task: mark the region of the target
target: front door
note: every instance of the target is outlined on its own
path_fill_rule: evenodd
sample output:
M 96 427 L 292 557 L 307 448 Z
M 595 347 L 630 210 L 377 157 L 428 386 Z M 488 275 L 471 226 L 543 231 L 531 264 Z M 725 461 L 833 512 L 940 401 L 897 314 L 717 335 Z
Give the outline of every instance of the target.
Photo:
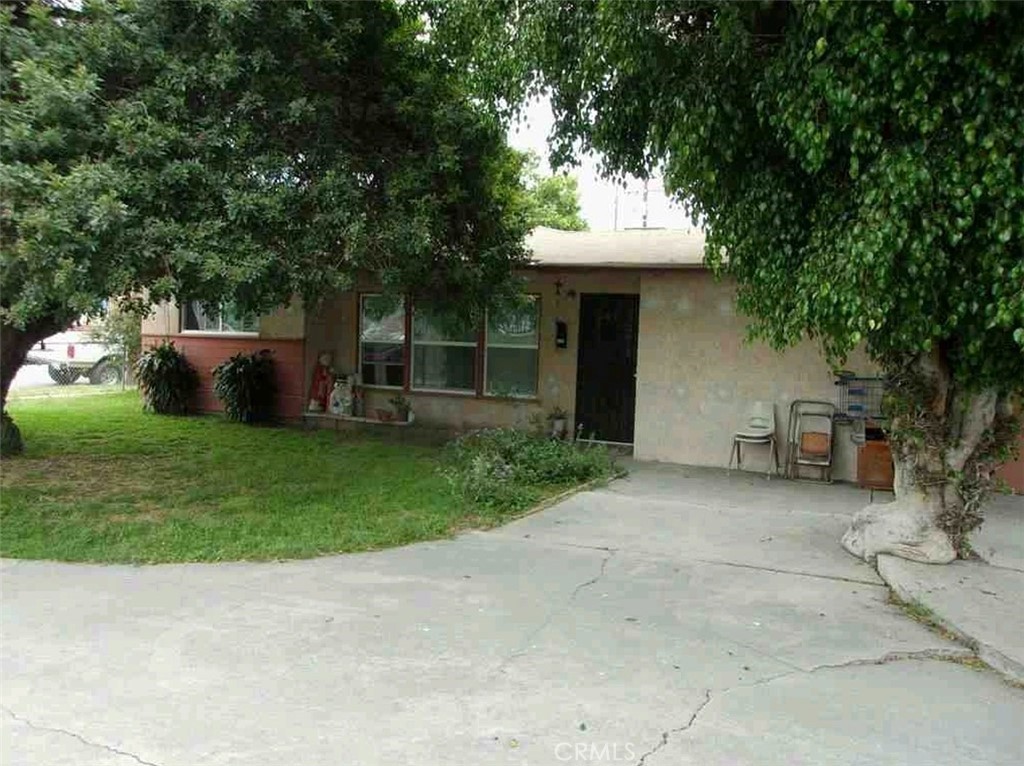
M 629 444 L 633 443 L 635 407 L 639 296 L 623 294 L 582 294 L 580 307 L 575 425 L 582 438 Z

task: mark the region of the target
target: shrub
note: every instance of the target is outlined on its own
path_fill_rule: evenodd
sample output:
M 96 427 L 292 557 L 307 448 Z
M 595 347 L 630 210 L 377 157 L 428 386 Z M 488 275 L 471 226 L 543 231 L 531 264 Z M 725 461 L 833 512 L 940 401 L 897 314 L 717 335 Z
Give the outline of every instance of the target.
M 515 511 L 535 501 L 546 488 L 576 484 L 597 478 L 610 476 L 614 471 L 613 459 L 605 448 L 598 446 L 582 448 L 573 443 L 548 438 L 544 436 L 507 428 L 476 431 L 455 440 L 446 445 L 443 472 L 455 491 L 477 507 L 502 512 Z
M 158 346 L 148 349 L 140 355 L 135 367 L 135 376 L 143 395 L 146 408 L 158 414 L 186 414 L 189 410 L 198 388 L 199 379 L 195 369 L 191 366 L 182 352 L 175 348 L 173 342 L 165 341 Z
M 214 392 L 223 405 L 229 419 L 247 423 L 269 422 L 274 416 L 277 393 L 273 358 L 270 350 L 265 349 L 251 354 L 237 354 L 224 361 L 214 369 Z

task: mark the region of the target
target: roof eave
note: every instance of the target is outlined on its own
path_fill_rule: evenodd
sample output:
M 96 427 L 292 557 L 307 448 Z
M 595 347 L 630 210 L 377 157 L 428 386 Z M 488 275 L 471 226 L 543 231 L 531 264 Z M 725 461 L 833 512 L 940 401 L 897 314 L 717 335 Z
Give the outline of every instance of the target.
M 589 263 L 567 262 L 554 262 L 546 261 L 542 263 L 534 262 L 526 265 L 525 268 L 534 269 L 615 269 L 622 270 L 637 269 L 660 270 L 693 270 L 708 269 L 707 265 L 703 263 L 675 263 L 653 262 L 601 262 Z

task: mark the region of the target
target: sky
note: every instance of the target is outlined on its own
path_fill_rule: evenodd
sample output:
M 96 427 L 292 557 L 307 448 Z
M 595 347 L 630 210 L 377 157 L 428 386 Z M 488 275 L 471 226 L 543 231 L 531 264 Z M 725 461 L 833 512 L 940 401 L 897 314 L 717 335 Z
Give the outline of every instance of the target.
M 643 222 L 642 182 L 637 179 L 630 179 L 624 188 L 602 178 L 598 172 L 598 159 L 592 155 L 582 157 L 580 165 L 567 172 L 578 180 L 581 211 L 591 230 L 606 230 L 641 227 Z M 519 150 L 533 150 L 542 158 L 541 170 L 549 172 L 547 138 L 554 123 L 549 102 L 543 99 L 532 102 L 524 111 L 522 118 L 508 131 L 509 144 Z M 660 182 L 653 179 L 649 184 L 647 227 L 654 228 L 693 229 L 689 219 L 680 206 L 668 199 Z M 616 197 L 618 197 L 618 213 L 616 226 Z

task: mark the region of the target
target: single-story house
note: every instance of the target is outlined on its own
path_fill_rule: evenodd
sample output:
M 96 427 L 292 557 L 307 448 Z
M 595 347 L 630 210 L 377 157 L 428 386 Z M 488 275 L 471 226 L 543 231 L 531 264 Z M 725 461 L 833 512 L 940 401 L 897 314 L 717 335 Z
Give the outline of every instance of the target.
M 226 306 L 219 316 L 206 316 L 199 305 L 160 304 L 142 326 L 146 344 L 171 338 L 201 373 L 201 408 L 216 411 L 210 369 L 231 354 L 270 348 L 278 365 L 281 417 L 316 422 L 332 416 L 307 413 L 308 394 L 319 356 L 330 353 L 336 372 L 360 375 L 367 415 L 390 406 L 389 400 L 399 393 L 410 402 L 417 426 L 456 431 L 488 426 L 528 426 L 558 407 L 569 413 L 569 427 L 584 438 L 629 445 L 638 459 L 723 467 L 729 462 L 733 433 L 743 425 L 753 401 L 774 401 L 779 452 L 785 449 L 789 405 L 794 399 L 838 400 L 837 380 L 814 343 L 805 342 L 780 354 L 763 344 L 745 342 L 746 321 L 736 310 L 734 285 L 727 279 L 718 280 L 703 266 L 704 238 L 701 233 L 669 230 L 632 230 L 612 232 L 566 232 L 540 228 L 530 236 L 534 262 L 523 274 L 531 301 L 515 316 L 489 319 L 485 328 L 448 329 L 414 306 L 382 300 L 370 279 L 308 311 L 297 302 L 261 318 L 242 317 Z M 855 480 L 859 447 L 853 438 L 856 425 L 838 423 L 834 439 L 834 478 Z M 864 378 L 878 371 L 863 353 L 854 353 L 846 368 Z M 764 468 L 768 450 L 753 445 L 745 450 L 746 466 Z M 1024 490 L 1024 463 L 1009 467 L 1005 478 Z

